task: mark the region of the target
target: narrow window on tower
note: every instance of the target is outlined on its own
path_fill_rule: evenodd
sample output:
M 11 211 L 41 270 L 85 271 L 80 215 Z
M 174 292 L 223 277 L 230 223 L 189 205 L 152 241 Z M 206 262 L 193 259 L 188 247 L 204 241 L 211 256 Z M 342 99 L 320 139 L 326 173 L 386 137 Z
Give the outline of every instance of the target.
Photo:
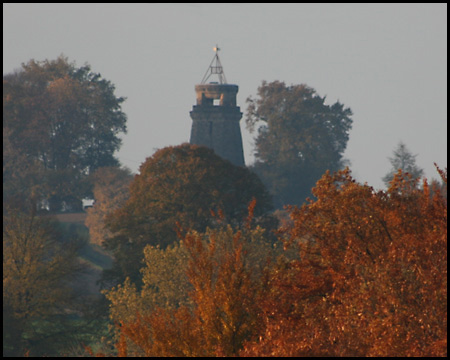
M 213 125 L 211 121 L 209 123 L 209 133 L 210 139 L 212 136 L 212 129 Z

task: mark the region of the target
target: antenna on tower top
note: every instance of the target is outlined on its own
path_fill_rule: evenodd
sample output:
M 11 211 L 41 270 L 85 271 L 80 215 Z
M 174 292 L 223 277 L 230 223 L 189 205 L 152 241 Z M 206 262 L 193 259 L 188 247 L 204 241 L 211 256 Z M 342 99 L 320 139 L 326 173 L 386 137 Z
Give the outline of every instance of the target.
M 206 73 L 205 74 L 201 82 L 201 84 L 205 84 L 209 77 L 213 74 L 217 74 L 219 79 L 219 83 L 221 84 L 225 84 L 227 83 L 223 69 L 218 54 L 218 52 L 220 49 L 217 44 L 213 49 L 215 52 L 215 54 Z

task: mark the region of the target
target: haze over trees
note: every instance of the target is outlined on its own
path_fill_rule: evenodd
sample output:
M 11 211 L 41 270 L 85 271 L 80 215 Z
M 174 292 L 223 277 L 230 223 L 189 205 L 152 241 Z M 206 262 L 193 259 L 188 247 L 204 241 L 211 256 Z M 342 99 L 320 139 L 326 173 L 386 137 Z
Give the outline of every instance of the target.
M 22 70 L 3 76 L 3 121 L 4 157 L 3 180 L 7 185 L 4 189 L 4 198 L 16 199 L 33 198 L 35 202 L 46 199 L 50 202 L 50 210 L 60 210 L 62 200 L 76 208 L 81 209 L 81 199 L 90 194 L 90 187 L 87 181 L 87 176 L 99 167 L 120 165 L 113 153 L 120 147 L 121 141 L 118 135 L 126 132 L 126 116 L 121 110 L 121 105 L 125 99 L 114 95 L 114 85 L 99 74 L 92 72 L 89 65 L 78 67 L 61 56 L 55 60 L 39 62 L 32 60 L 22 66 Z
M 126 131 L 126 115 L 120 110 L 124 98 L 114 96 L 114 85 L 97 73 L 92 72 L 89 65 L 77 67 L 62 56 L 55 60 L 38 62 L 31 60 L 14 73 L 3 76 L 3 300 L 3 356 L 58 356 L 70 353 L 94 336 L 100 336 L 103 330 L 97 326 L 103 319 L 88 319 L 87 315 L 96 307 L 93 298 L 82 287 L 86 277 L 87 262 L 80 258 L 86 240 L 81 234 L 81 228 L 74 225 L 66 226 L 43 216 L 38 210 L 44 200 L 48 201 L 51 212 L 59 211 L 64 203 L 71 210 L 81 210 L 81 199 L 92 194 L 91 173 L 103 166 L 117 167 L 119 163 L 113 154 L 120 147 L 121 141 L 118 136 Z
M 389 158 L 392 168 L 382 179 L 388 188 L 390 182 L 393 180 L 394 176 L 400 168 L 404 173 L 405 172 L 411 175 L 412 179 L 417 179 L 423 176 L 424 171 L 416 165 L 416 157 L 418 156 L 411 153 L 403 142 L 399 142 L 398 147 L 393 151 L 393 156 Z
M 277 208 L 281 208 L 285 205 L 292 204 L 301 205 L 311 193 L 311 188 L 326 170 L 335 171 L 343 168 L 346 163 L 343 157 L 352 124 L 351 110 L 338 102 L 331 105 L 325 105 L 325 97 L 320 97 L 313 88 L 303 84 L 287 86 L 284 82 L 275 81 L 270 83 L 263 81 L 258 90 L 256 99 L 249 97 L 247 101 L 248 105 L 246 119 L 247 126 L 252 132 L 257 131 L 257 135 L 255 139 L 255 155 L 256 161 L 252 168 L 261 178 L 274 198 L 274 203 Z
M 77 259 L 80 244 L 78 239 L 68 238 L 66 234 L 58 230 L 58 226 L 48 220 L 10 210 L 7 215 L 3 215 L 3 356 L 22 356 L 28 351 L 31 356 L 41 356 L 45 354 L 57 355 L 64 351 L 75 342 L 77 331 L 75 326 L 68 321 L 68 311 L 75 311 L 80 310 L 71 283 L 80 272 L 81 268 Z
M 437 169 L 443 183 L 417 178 L 421 175 L 406 147 L 391 159 L 395 170 L 385 192 L 354 181 L 343 157 L 352 122 L 350 110 L 338 102 L 330 106 L 307 85 L 286 86 L 283 82 L 261 83 L 256 100 L 249 97 L 248 126 L 257 131 L 255 171 L 230 164 L 208 148 L 186 144 L 160 149 L 141 165 L 139 174 L 133 177 L 126 169 L 121 169 L 114 153 L 120 146 L 119 134 L 126 131 L 125 116 L 120 107 L 124 99 L 114 95 L 114 86 L 86 66 L 78 68 L 61 57 L 54 61 L 28 62 L 19 72 L 4 76 L 3 126 L 3 356 L 77 356 L 91 354 L 119 356 L 447 356 L 447 170 Z M 106 247 L 114 258 L 113 267 L 103 271 L 103 294 L 79 294 L 86 285 L 83 275 L 91 276 L 79 249 L 83 242 L 77 231 L 85 227 L 58 223 L 35 209 L 41 199 L 51 199 L 51 210 L 58 210 L 63 201 L 76 205 L 85 194 L 93 194 L 97 203 L 87 212 L 91 241 Z M 264 184 L 268 186 L 280 210 L 273 212 L 272 199 Z M 93 300 L 99 297 L 106 303 L 103 307 Z M 86 272 L 80 277 L 80 264 Z

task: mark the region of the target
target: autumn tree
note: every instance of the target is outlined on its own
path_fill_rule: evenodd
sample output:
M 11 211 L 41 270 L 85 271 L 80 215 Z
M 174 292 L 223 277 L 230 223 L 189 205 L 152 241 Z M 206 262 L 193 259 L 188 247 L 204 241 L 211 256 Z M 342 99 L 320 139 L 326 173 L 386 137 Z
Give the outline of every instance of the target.
M 266 185 L 269 191 L 274 197 L 275 206 L 279 208 L 287 204 L 302 204 L 310 193 L 313 186 L 326 170 L 335 171 L 342 168 L 345 162 L 343 156 L 349 137 L 349 132 L 352 125 L 351 110 L 339 102 L 329 105 L 325 104 L 326 97 L 320 97 L 313 88 L 303 84 L 286 86 L 284 82 L 275 81 L 270 83 L 263 81 L 256 98 L 249 97 L 246 120 L 247 126 L 252 132 L 257 131 L 254 169 Z
M 68 311 L 75 311 L 77 307 L 72 291 L 71 282 L 80 270 L 77 258 L 77 252 L 79 248 L 79 242 L 75 239 L 68 238 L 62 234 L 55 224 L 46 219 L 41 219 L 35 216 L 13 211 L 8 211 L 3 218 L 3 356 L 23 356 L 27 353 L 32 356 L 56 355 L 75 340 L 75 329 L 67 323 Z
M 144 259 L 140 273 L 142 278 L 142 287 L 139 292 L 135 286 L 128 277 L 123 283 L 103 292 L 110 303 L 109 308 L 109 316 L 113 323 L 118 323 L 123 322 L 128 323 L 136 320 L 136 314 L 138 313 L 144 316 L 149 315 L 155 308 L 174 309 L 189 303 L 188 298 L 188 293 L 191 289 L 186 273 L 189 258 L 187 250 L 183 242 L 170 245 L 165 249 L 148 245 L 144 250 Z
M 393 156 L 389 158 L 392 168 L 382 179 L 388 188 L 390 183 L 399 169 L 411 175 L 413 179 L 417 179 L 423 176 L 424 171 L 416 165 L 416 157 L 418 156 L 411 153 L 403 142 L 399 142 L 398 147 L 393 151 Z
M 86 183 L 86 176 L 101 166 L 118 166 L 118 161 L 113 154 L 120 147 L 121 141 L 118 134 L 126 132 L 126 117 L 121 108 L 124 98 L 114 96 L 115 87 L 112 83 L 102 78 L 100 74 L 92 72 L 89 64 L 78 68 L 61 55 L 57 60 L 39 62 L 32 60 L 22 66 L 22 70 L 3 76 L 3 130 L 10 149 L 4 157 L 4 176 L 6 164 L 18 163 L 24 157 L 29 163 L 40 165 L 38 170 L 33 167 L 23 172 L 21 183 L 36 175 L 37 171 L 43 172 L 41 179 L 45 180 L 45 190 L 38 195 L 50 200 L 51 209 L 58 209 L 63 200 L 81 207 L 80 199 L 88 194 L 90 190 Z M 20 175 L 8 166 L 6 174 L 8 182 Z M 11 186 L 11 195 L 18 195 L 18 191 Z M 35 194 L 23 194 L 28 197 Z M 35 201 L 43 199 L 38 197 Z
M 98 169 L 91 175 L 90 180 L 93 185 L 93 196 L 95 201 L 93 207 L 88 209 L 85 224 L 89 228 L 90 242 L 94 244 L 101 245 L 105 239 L 112 235 L 105 226 L 106 216 L 110 213 L 124 205 L 129 196 L 129 186 L 133 178 L 131 172 L 127 168 L 111 167 L 104 167 Z
M 258 226 L 254 227 L 248 224 L 234 230 L 231 225 L 224 223 L 214 229 L 208 229 L 203 233 L 192 231 L 186 234 L 179 248 L 185 276 L 171 277 L 171 282 L 178 281 L 180 277 L 190 285 L 180 287 L 178 292 L 183 291 L 187 299 L 175 306 L 162 304 L 152 308 L 143 297 L 144 291 L 140 295 L 133 289 L 120 287 L 116 290 L 108 293 L 108 297 L 113 300 L 112 307 L 115 320 L 120 319 L 120 340 L 117 345 L 119 356 L 228 356 L 237 355 L 243 344 L 258 332 L 261 323 L 258 315 L 260 300 L 264 293 L 264 267 L 268 258 L 273 258 L 275 253 L 271 243 L 264 236 L 265 230 Z M 149 263 L 148 246 L 146 252 L 146 266 L 143 271 L 145 284 L 155 283 L 155 279 L 166 278 L 166 271 L 160 268 L 155 269 L 153 265 L 161 262 L 156 258 Z M 134 315 L 120 304 L 124 304 L 137 297 L 142 299 L 140 311 L 134 308 Z M 173 299 L 176 291 L 173 286 L 171 290 L 166 287 L 165 282 L 159 281 L 163 293 Z M 169 273 L 173 275 L 179 270 L 175 266 L 170 268 Z M 153 287 L 154 296 L 158 294 L 157 288 Z M 130 301 L 135 304 L 135 300 Z
M 177 241 L 177 229 L 189 229 L 203 231 L 208 227 L 213 227 L 216 220 L 211 217 L 211 212 L 220 212 L 232 223 L 240 223 L 246 216 L 246 206 L 254 196 L 258 204 L 255 216 L 262 216 L 271 206 L 269 195 L 257 175 L 245 168 L 236 166 L 214 154 L 212 150 L 205 147 L 185 144 L 179 146 L 165 148 L 158 151 L 141 165 L 140 172 L 134 179 L 130 186 L 130 197 L 124 206 L 112 213 L 107 219 L 107 227 L 114 235 L 105 241 L 105 246 L 115 254 L 115 266 L 109 271 L 105 272 L 105 279 L 115 279 L 122 283 L 128 275 L 133 282 L 139 282 L 139 270 L 142 264 L 142 251 L 147 244 L 164 248 Z
M 10 140 L 11 130 L 4 127 L 3 130 L 3 211 L 5 211 L 5 207 L 13 207 L 17 209 L 29 209 L 35 207 L 36 200 L 45 198 L 46 193 L 45 169 L 38 160 L 29 158 L 28 156 L 13 146 Z
M 292 206 L 290 210 L 293 225 L 283 230 L 287 246 L 298 248 L 300 260 L 281 263 L 270 275 L 269 285 L 270 289 L 262 304 L 265 327 L 259 339 L 246 344 L 243 356 L 447 356 L 447 202 L 439 188 L 431 190 L 427 182 L 423 180 L 423 188 L 419 189 L 411 175 L 400 172 L 396 174 L 387 191 L 375 191 L 371 186 L 358 184 L 346 169 L 332 176 L 328 171 L 312 190 L 316 200 L 311 200 L 300 208 Z M 446 171 L 440 171 L 443 181 L 447 183 Z

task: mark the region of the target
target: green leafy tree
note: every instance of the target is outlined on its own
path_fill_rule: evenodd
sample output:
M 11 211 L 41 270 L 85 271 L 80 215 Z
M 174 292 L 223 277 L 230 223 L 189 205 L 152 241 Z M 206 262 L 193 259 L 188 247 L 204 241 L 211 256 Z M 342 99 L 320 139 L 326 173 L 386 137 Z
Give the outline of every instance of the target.
M 394 150 L 393 157 L 389 157 L 389 160 L 392 166 L 392 168 L 382 179 L 388 188 L 390 184 L 390 182 L 394 179 L 394 175 L 400 170 L 411 175 L 412 179 L 417 179 L 423 176 L 424 171 L 416 165 L 416 159 L 417 155 L 413 155 L 407 148 L 403 142 L 399 142 L 398 147 Z
M 80 268 L 77 256 L 79 245 L 77 241 L 65 238 L 55 225 L 47 220 L 22 213 L 9 211 L 3 218 L 3 356 L 22 356 L 27 353 L 33 356 L 56 355 L 74 342 L 75 330 L 68 323 L 68 314 L 78 309 L 72 290 L 71 282 L 79 272 Z
M 79 199 L 89 193 L 89 188 L 86 184 L 86 176 L 101 166 L 117 166 L 118 162 L 113 153 L 120 147 L 121 141 L 118 135 L 126 130 L 126 117 L 121 108 L 124 98 L 114 96 L 114 84 L 102 78 L 100 74 L 92 72 L 89 65 L 77 67 L 62 56 L 55 60 L 39 62 L 32 60 L 22 66 L 21 71 L 3 76 L 3 128 L 11 149 L 8 153 L 7 164 L 19 160 L 16 156 L 25 157 L 29 163 L 39 163 L 44 171 L 46 195 L 52 208 L 58 208 L 62 201 L 76 203 L 75 199 Z M 22 176 L 28 178 L 30 172 L 25 172 Z
M 106 223 L 113 236 L 105 241 L 106 248 L 114 252 L 115 262 L 113 269 L 105 272 L 105 279 L 115 279 L 122 283 L 128 275 L 133 282 L 139 281 L 139 272 L 143 255 L 143 250 L 146 245 L 159 246 L 163 249 L 178 240 L 176 228 L 203 231 L 209 226 L 213 227 L 216 221 L 211 215 L 211 211 L 223 214 L 230 222 L 239 223 L 245 218 L 247 205 L 254 197 L 258 203 L 255 216 L 263 216 L 271 207 L 270 198 L 258 176 L 245 168 L 236 166 L 214 154 L 212 150 L 205 147 L 184 144 L 179 146 L 165 148 L 158 151 L 140 166 L 140 174 L 136 175 L 130 186 L 130 197 L 125 205 L 108 216 Z
M 287 204 L 302 204 L 311 193 L 311 188 L 326 170 L 335 171 L 343 167 L 345 162 L 343 156 L 349 137 L 352 121 L 350 117 L 352 113 L 350 109 L 338 102 L 331 105 L 325 105 L 325 97 L 320 97 L 313 88 L 303 85 L 296 85 L 286 86 L 284 82 L 275 81 L 270 83 L 263 81 L 258 90 L 258 95 L 256 99 L 250 97 L 246 100 L 248 104 L 246 122 L 248 127 L 252 132 L 257 129 L 254 171 L 261 177 L 274 198 L 275 207 L 279 208 Z

